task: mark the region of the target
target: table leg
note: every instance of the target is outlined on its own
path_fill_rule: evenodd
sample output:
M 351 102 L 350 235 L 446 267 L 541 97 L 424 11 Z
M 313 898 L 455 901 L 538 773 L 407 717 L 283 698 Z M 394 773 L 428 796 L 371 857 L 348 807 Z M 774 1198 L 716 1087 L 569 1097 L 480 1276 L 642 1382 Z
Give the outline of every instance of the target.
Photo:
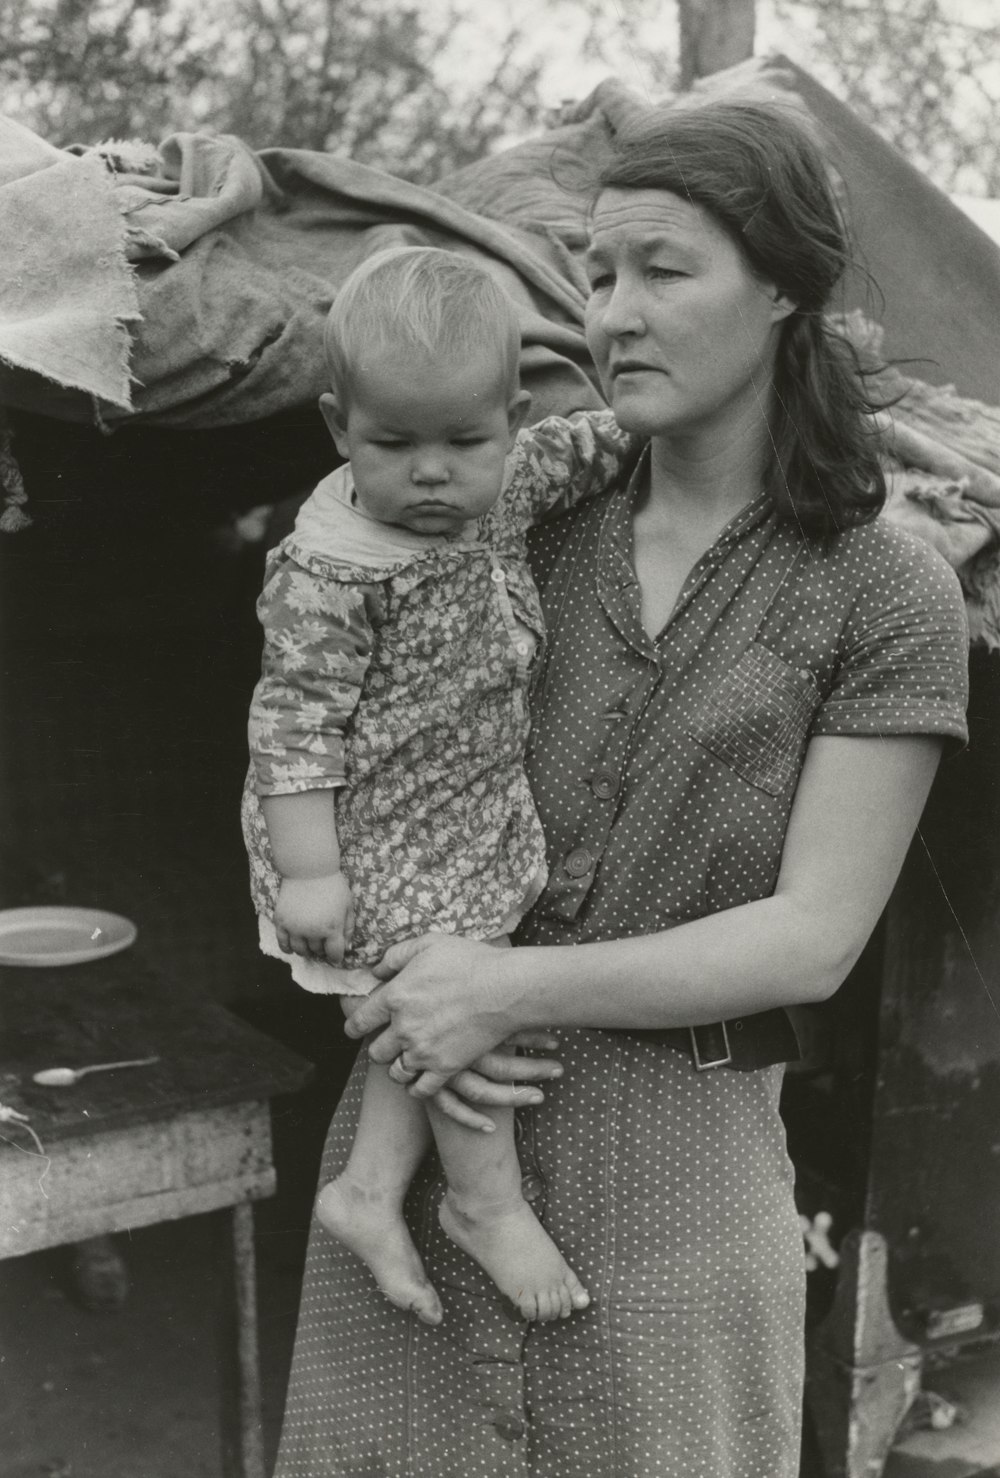
M 70 1273 L 74 1289 L 83 1306 L 92 1311 L 116 1310 L 124 1304 L 129 1292 L 130 1282 L 126 1265 L 110 1236 L 102 1235 L 85 1239 L 75 1244 L 72 1251 Z
M 230 1276 L 228 1295 L 224 1302 L 221 1332 L 223 1419 L 223 1470 L 226 1478 L 265 1478 L 256 1291 L 256 1270 L 252 1202 L 244 1202 L 233 1206 L 229 1226 L 231 1237 L 227 1250 Z

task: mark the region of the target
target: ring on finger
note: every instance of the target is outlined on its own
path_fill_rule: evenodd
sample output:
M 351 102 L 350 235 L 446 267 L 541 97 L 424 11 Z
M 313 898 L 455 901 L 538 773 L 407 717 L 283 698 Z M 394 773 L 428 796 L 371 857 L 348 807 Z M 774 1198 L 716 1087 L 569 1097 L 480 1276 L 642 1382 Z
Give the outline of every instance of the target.
M 405 1052 L 401 1051 L 393 1061 L 392 1066 L 395 1071 L 396 1080 L 409 1084 L 415 1081 L 420 1075 L 420 1069 L 412 1069 L 405 1063 Z

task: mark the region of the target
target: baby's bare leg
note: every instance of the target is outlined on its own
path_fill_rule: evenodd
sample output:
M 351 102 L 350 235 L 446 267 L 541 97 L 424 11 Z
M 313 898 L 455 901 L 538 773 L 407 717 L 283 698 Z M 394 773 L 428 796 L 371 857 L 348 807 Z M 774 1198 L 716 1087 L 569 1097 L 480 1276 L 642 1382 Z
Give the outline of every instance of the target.
M 526 1319 L 547 1320 L 564 1316 L 589 1304 L 589 1296 L 523 1197 L 520 1168 L 514 1136 L 514 1113 L 512 1109 L 489 1109 L 497 1127 L 492 1135 L 464 1127 L 440 1112 L 431 1101 L 427 1112 L 448 1185 L 438 1213 L 444 1232 L 482 1267 Z
M 316 1201 L 316 1218 L 335 1237 L 366 1264 L 382 1292 L 397 1306 L 413 1311 L 427 1324 L 438 1324 L 443 1316 L 439 1297 L 428 1280 L 403 1216 L 403 1202 L 411 1181 L 431 1142 L 425 1110 L 388 1076 L 387 1067 L 368 1064 L 357 1131 L 348 1161 L 340 1176 L 323 1186 Z

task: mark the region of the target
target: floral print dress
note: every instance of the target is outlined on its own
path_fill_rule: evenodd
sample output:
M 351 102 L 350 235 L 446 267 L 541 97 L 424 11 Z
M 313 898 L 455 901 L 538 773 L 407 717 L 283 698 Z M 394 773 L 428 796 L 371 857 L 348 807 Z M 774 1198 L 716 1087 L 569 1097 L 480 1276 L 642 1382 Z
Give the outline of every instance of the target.
M 619 475 L 630 444 L 608 411 L 547 420 L 519 436 L 508 459 L 502 495 L 492 511 L 454 536 L 420 535 L 374 523 L 351 503 L 350 468 L 340 469 L 322 482 L 301 510 L 295 529 L 269 556 L 258 613 L 265 632 L 262 673 L 252 701 L 249 730 L 252 761 L 242 805 L 254 906 L 265 919 L 272 917 L 278 885 L 259 797 L 334 788 L 342 867 L 355 899 L 355 929 L 344 967 L 370 967 L 394 943 L 433 928 L 488 939 L 510 928 L 544 883 L 544 840 L 521 764 L 529 728 L 526 687 L 544 625 L 526 557 L 525 532 L 546 512 L 605 490 Z M 320 966 L 329 982 L 311 988 L 347 990 L 330 967 Z

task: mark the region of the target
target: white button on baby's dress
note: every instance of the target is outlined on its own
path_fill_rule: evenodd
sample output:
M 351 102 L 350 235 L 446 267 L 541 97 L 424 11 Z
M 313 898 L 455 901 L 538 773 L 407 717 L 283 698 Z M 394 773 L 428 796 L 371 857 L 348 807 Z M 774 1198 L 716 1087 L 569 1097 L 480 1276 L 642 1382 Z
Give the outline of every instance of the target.
M 521 655 L 526 655 L 529 649 L 528 644 L 524 641 L 520 641 L 516 643 L 516 651 Z
M 505 572 L 498 567 L 494 567 L 491 572 L 491 579 L 498 584 L 505 583 Z

